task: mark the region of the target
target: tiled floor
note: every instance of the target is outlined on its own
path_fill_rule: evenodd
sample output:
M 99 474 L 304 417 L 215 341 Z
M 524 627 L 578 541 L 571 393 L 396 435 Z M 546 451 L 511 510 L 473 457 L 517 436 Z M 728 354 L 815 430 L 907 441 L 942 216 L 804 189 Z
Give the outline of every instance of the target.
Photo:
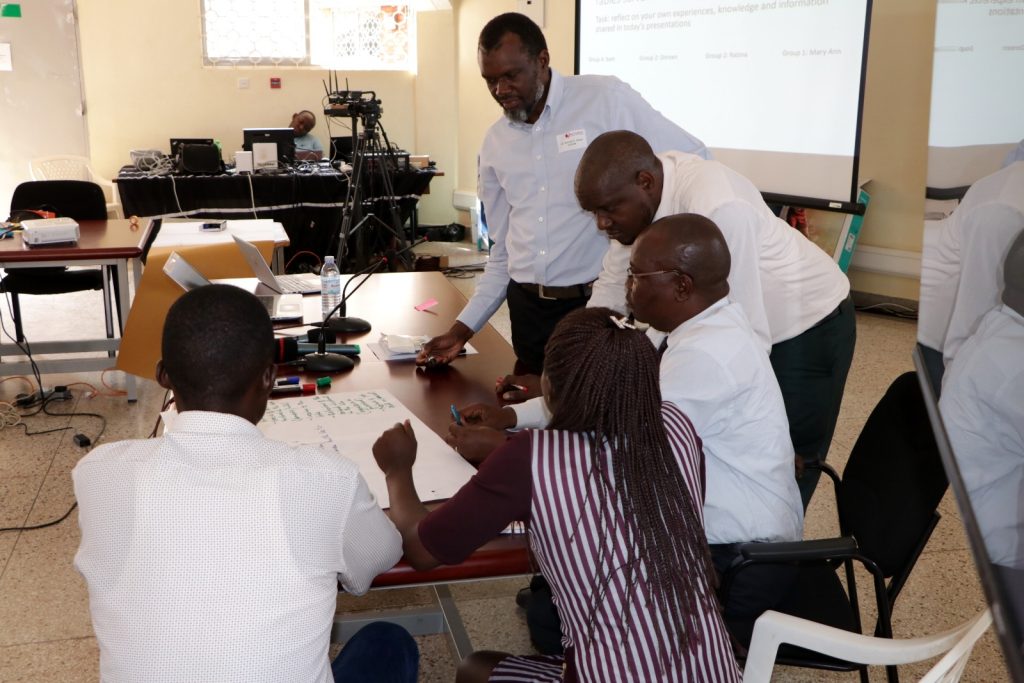
M 71 564 L 80 537 L 74 512 L 65 522 L 40 530 L 0 533 L 0 681 L 98 681 L 96 642 L 92 635 L 85 586 Z M 73 502 L 69 471 L 85 452 L 71 443 L 76 430 L 95 438 L 101 424 L 98 418 L 36 415 L 24 419 L 32 432 L 71 425 L 75 429 L 28 437 L 17 427 L 0 430 L 0 527 L 38 524 L 62 516 Z M 894 623 L 896 637 L 912 637 L 941 631 L 968 619 L 983 608 L 982 596 L 953 501 L 949 496 L 940 504 L 943 518 L 896 605 Z M 856 354 L 829 461 L 841 470 L 863 422 L 892 379 L 912 367 L 910 353 L 914 340 L 914 323 L 860 313 Z M 454 585 L 453 592 L 475 647 L 523 653 L 530 651 L 523 614 L 512 601 L 523 580 L 505 580 Z M 72 385 L 73 401 L 51 405 L 51 412 L 89 411 L 105 416 L 104 441 L 145 436 L 152 430 L 163 393 L 154 383 L 142 382 L 139 402 L 132 406 L 102 387 L 99 372 L 76 375 L 44 375 L 46 385 L 88 382 L 101 389 L 101 395 L 88 399 L 84 385 Z M 91 292 L 59 297 L 24 297 L 23 302 L 30 340 L 102 332 L 98 293 Z M 963 680 L 990 683 L 1008 678 L 994 637 L 990 631 L 978 644 Z M 452 681 L 455 666 L 442 636 L 418 637 L 422 654 L 421 681 Z M 363 599 L 342 598 L 338 609 L 346 611 L 426 602 L 430 597 L 420 590 L 378 592 Z M 823 537 L 836 532 L 834 506 L 824 484 L 807 514 L 807 537 Z M 779 667 L 775 672 L 778 681 L 855 681 L 856 674 L 827 674 Z M 0 401 L 9 401 L 26 388 L 22 380 L 10 379 L 0 383 Z M 917 680 L 927 665 L 901 667 L 904 681 Z M 494 320 L 499 331 L 508 336 L 508 313 L 503 307 Z M 462 291 L 471 291 L 473 280 L 452 280 Z M 0 317 L 10 330 L 7 306 L 3 302 Z M 106 377 L 116 387 L 123 381 L 116 371 Z M 872 671 L 872 680 L 884 680 L 884 671 Z

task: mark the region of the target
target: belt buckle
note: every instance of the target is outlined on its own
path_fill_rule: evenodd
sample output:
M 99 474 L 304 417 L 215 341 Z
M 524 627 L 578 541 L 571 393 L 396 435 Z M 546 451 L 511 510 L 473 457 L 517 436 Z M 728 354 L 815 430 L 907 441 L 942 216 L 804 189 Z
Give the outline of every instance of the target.
M 557 297 L 547 296 L 544 291 L 544 284 L 538 284 L 538 298 L 546 300 L 556 300 Z

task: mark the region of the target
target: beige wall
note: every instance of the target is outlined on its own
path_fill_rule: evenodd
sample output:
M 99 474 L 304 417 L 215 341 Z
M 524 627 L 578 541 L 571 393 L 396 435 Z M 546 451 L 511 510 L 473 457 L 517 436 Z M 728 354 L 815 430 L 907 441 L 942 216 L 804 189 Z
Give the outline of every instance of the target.
M 871 198 L 861 234 L 861 244 L 920 253 L 923 233 L 924 189 L 926 184 L 932 59 L 934 48 L 935 0 L 874 0 L 862 132 L 860 177 L 872 180 L 868 188 Z M 851 271 L 851 281 L 855 290 L 917 300 L 920 283 L 912 279 Z
M 221 141 L 226 160 L 241 147 L 243 127 L 288 126 L 292 113 L 301 109 L 320 110 L 325 71 L 299 68 L 239 68 L 207 67 L 203 66 L 199 0 L 79 0 L 79 12 L 83 76 L 88 118 L 91 156 L 100 173 L 111 174 L 128 161 L 128 150 L 146 148 L 167 149 L 169 137 L 212 137 Z M 420 14 L 419 75 L 402 72 L 361 72 L 348 74 L 352 89 L 374 90 L 383 103 L 383 122 L 391 141 L 415 153 L 430 153 L 447 173 L 447 164 L 455 165 L 455 95 L 452 11 Z M 432 184 L 432 192 L 421 204 L 422 223 L 446 223 L 454 219 L 450 196 L 455 175 L 447 175 Z M 330 133 L 344 135 L 344 128 L 320 116 L 314 133 L 326 145 Z M 282 78 L 282 89 L 269 89 L 270 76 Z M 250 78 L 250 89 L 238 89 L 238 78 Z

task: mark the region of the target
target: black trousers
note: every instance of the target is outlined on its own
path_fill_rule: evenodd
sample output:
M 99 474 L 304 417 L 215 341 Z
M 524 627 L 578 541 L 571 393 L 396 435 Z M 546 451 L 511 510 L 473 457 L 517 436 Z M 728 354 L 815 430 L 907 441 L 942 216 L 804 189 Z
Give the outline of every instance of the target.
M 531 292 L 525 290 L 511 279 L 507 287 L 506 296 L 510 314 L 512 345 L 517 358 L 515 374 L 541 374 L 543 367 L 545 345 L 558 322 L 568 313 L 587 304 L 589 296 L 566 299 L 543 299 Z
M 824 461 L 832 440 L 856 341 L 856 322 L 852 299 L 848 297 L 825 319 L 796 337 L 772 346 L 770 360 L 781 390 L 790 426 L 790 433 L 796 454 L 808 462 Z M 808 470 L 798 481 L 803 505 L 806 510 L 821 473 Z

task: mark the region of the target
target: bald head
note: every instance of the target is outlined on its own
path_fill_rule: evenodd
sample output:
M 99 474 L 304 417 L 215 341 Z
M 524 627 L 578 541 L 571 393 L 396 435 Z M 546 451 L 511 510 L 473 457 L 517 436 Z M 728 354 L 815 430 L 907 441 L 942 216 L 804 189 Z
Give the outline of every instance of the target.
M 675 269 L 690 275 L 696 289 L 713 293 L 724 287 L 725 293 L 729 292 L 727 281 L 731 265 L 731 257 L 721 231 L 712 220 L 697 214 L 680 214 L 663 218 L 653 223 L 644 235 L 644 250 L 650 249 L 653 256 L 660 253 L 660 259 L 666 269 Z M 652 241 L 648 244 L 648 233 Z M 641 248 L 638 241 L 637 249 Z
M 1004 265 L 1004 288 L 1002 296 L 1003 302 L 1018 313 L 1024 316 L 1024 230 L 1015 239 L 1009 249 Z
M 663 331 L 671 331 L 727 295 L 729 291 L 728 278 L 731 262 L 729 251 L 721 231 L 711 220 L 696 214 L 681 214 L 663 218 L 655 222 L 638 237 L 633 246 L 630 262 L 632 276 L 627 282 L 627 298 L 637 318 Z
M 620 130 L 605 133 L 595 138 L 587 148 L 580 161 L 575 178 L 576 195 L 596 193 L 602 194 L 634 181 L 637 174 L 642 170 L 661 175 L 661 165 L 649 144 L 643 137 L 630 131 Z

